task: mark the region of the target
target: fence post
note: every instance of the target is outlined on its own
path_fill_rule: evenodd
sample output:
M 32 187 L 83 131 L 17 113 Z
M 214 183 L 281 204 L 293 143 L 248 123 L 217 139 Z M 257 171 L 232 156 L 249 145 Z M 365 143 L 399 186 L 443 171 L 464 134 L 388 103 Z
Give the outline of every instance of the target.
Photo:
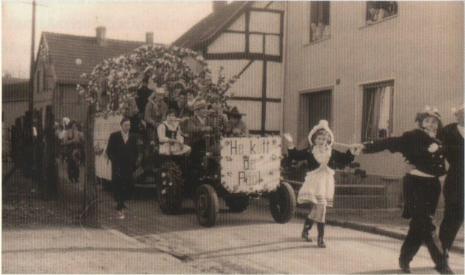
M 87 108 L 87 114 L 85 132 L 85 159 L 86 175 L 84 185 L 84 205 L 83 220 L 85 225 L 92 226 L 98 226 L 98 207 L 96 187 L 95 180 L 95 158 L 93 142 L 94 134 L 95 110 L 95 104 L 90 104 Z

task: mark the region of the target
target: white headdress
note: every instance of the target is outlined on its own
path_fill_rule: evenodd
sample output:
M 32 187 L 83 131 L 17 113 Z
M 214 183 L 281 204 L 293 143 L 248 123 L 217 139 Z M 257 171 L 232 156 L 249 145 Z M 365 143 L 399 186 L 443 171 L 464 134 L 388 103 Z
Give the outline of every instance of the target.
M 329 127 L 328 122 L 327 120 L 320 120 L 319 123 L 312 128 L 308 135 L 308 140 L 310 145 L 314 145 L 312 139 L 313 136 L 318 130 L 323 129 L 330 135 L 330 140 L 331 138 L 329 145 L 331 146 L 334 142 L 334 136 L 332 132 Z

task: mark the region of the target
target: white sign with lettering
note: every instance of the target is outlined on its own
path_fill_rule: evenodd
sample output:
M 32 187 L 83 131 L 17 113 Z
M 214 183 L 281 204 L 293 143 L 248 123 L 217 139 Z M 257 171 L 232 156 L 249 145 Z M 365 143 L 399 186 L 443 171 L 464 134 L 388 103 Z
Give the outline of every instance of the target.
M 123 116 L 119 115 L 110 115 L 106 117 L 100 116 L 95 118 L 94 131 L 94 142 L 95 164 L 95 172 L 97 177 L 108 180 L 111 180 L 111 163 L 106 155 L 106 150 L 109 137 L 113 132 L 120 130 L 120 122 Z
M 281 136 L 268 136 L 270 137 L 222 138 L 221 143 L 221 180 L 224 187 L 231 193 L 243 193 L 250 194 L 268 192 L 274 191 L 279 186 L 280 180 L 281 152 Z

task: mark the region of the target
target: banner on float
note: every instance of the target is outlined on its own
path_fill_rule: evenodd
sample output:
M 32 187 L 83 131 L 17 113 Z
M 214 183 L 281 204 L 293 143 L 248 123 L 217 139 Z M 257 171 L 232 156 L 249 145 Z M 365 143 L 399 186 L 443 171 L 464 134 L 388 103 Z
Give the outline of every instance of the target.
M 226 190 L 232 193 L 242 193 L 251 194 L 275 191 L 280 183 L 281 149 L 281 136 L 271 136 L 269 137 L 254 137 L 232 138 L 222 138 L 221 143 L 221 181 Z
M 120 122 L 123 116 L 119 115 L 110 115 L 106 117 L 100 116 L 95 118 L 94 131 L 94 140 L 95 166 L 95 172 L 97 177 L 108 180 L 111 180 L 111 163 L 108 158 L 105 152 L 107 147 L 108 140 L 111 134 L 116 131 L 120 130 Z

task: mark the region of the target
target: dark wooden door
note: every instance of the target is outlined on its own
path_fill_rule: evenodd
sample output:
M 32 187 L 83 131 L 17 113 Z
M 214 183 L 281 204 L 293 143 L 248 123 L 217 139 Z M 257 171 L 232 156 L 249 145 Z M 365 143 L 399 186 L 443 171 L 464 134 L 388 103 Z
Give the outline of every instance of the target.
M 325 119 L 331 124 L 331 90 L 317 92 L 308 94 L 308 129 L 310 129 L 320 121 L 320 120 Z

